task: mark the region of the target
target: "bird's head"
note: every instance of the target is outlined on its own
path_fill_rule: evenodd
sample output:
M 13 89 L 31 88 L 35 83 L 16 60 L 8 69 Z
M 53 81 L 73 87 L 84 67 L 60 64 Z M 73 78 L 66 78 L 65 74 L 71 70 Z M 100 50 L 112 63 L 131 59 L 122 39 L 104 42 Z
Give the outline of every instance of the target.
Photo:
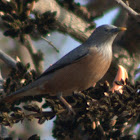
M 110 43 L 112 45 L 113 42 L 115 38 L 120 31 L 124 31 L 127 29 L 123 27 L 118 27 L 111 25 L 103 25 L 98 27 L 97 27 L 92 34 L 89 39 L 90 41 L 91 42 L 98 45 L 102 44 L 106 43 L 104 44 Z

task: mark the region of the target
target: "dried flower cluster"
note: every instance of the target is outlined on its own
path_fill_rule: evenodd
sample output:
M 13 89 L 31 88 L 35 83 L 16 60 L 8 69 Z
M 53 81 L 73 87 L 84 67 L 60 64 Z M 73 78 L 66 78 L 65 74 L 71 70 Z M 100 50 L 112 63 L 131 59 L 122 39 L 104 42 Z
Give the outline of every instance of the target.
M 60 117 L 55 121 L 54 136 L 61 139 L 67 137 L 68 135 L 71 139 L 72 138 L 74 137 L 75 133 L 78 133 L 77 137 L 88 137 L 88 140 L 92 140 L 94 139 L 98 140 L 105 139 L 129 139 L 131 140 L 136 138 L 133 134 L 133 127 L 136 125 L 139 118 L 140 94 L 139 90 L 140 86 L 140 82 L 138 82 L 134 85 L 132 85 L 126 80 L 127 85 L 123 85 L 124 83 L 123 81 L 119 82 L 116 83 L 123 86 L 123 91 L 122 95 L 119 91 L 115 91 L 115 93 L 110 92 L 108 83 L 105 83 L 95 88 L 91 88 L 84 92 L 79 94 L 76 100 L 76 104 L 72 107 L 76 109 L 76 116 L 72 118 L 66 117 L 65 118 Z M 80 94 L 82 98 L 78 98 Z
M 43 124 L 46 120 L 50 120 L 57 115 L 57 118 L 55 122 L 55 126 L 53 132 L 54 137 L 59 139 L 63 139 L 67 137 L 73 138 L 78 130 L 78 136 L 81 137 L 87 136 L 89 140 L 92 139 L 126 139 L 124 138 L 131 139 L 136 139 L 132 132 L 132 128 L 136 125 L 139 118 L 140 94 L 140 82 L 136 82 L 136 85 L 131 85 L 127 79 L 126 81 L 126 85 L 124 85 L 124 81 L 116 82 L 119 85 L 123 85 L 123 94 L 116 90 L 114 94 L 109 90 L 110 88 L 108 82 L 101 84 L 95 88 L 92 87 L 89 89 L 80 93 L 75 93 L 71 96 L 66 97 L 66 99 L 72 106 L 77 115 L 69 115 L 64 105 L 55 97 L 51 97 L 48 95 L 40 95 L 33 97 L 24 98 L 10 105 L 0 102 L 0 109 L 1 113 L 0 118 L 0 124 L 7 126 L 11 126 L 16 123 L 21 122 L 25 119 L 31 120 L 34 118 L 38 119 L 38 124 Z M 36 78 L 36 74 L 33 72 L 28 70 L 29 66 L 28 65 L 24 66 L 19 62 L 16 70 L 12 70 L 10 75 L 4 84 L 5 90 L 8 94 L 16 90 L 17 88 L 27 84 L 34 80 Z M 45 98 L 45 103 L 43 103 L 41 107 L 34 103 L 27 104 L 22 107 L 17 107 L 18 103 L 30 101 L 42 102 L 42 98 Z M 52 111 L 48 111 L 44 110 L 48 107 L 51 107 Z M 25 79 L 23 83 L 19 82 L 23 79 Z
M 28 70 L 30 67 L 29 63 L 24 66 L 21 62 L 18 62 L 16 66 L 17 66 L 16 69 L 13 68 L 10 73 L 9 76 L 4 83 L 4 85 L 3 85 L 5 93 L 7 93 L 7 95 L 26 85 L 30 83 L 35 79 L 37 78 L 37 75 L 35 71 L 33 70 L 30 71 Z
M 45 35 L 56 28 L 55 21 L 55 12 L 53 13 L 49 12 L 49 11 L 41 15 L 35 14 L 30 15 L 30 14 L 32 10 L 33 4 L 36 0 L 12 0 L 9 2 L 5 1 L 7 0 L 2 0 L 0 3 L 0 12 L 4 12 L 3 13 L 2 17 L 4 25 L 7 27 L 5 32 L 4 33 L 5 36 L 11 36 L 12 38 L 16 37 L 20 37 L 18 38 L 22 41 L 24 40 L 22 39 L 24 34 L 32 34 L 35 32 L 38 34 Z

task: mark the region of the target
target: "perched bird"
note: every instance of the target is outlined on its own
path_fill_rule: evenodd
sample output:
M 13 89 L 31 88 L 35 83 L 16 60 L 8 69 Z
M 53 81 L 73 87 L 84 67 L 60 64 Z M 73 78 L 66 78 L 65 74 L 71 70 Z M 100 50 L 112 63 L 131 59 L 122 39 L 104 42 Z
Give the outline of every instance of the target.
M 30 84 L 18 90 L 12 94 L 2 99 L 4 102 L 11 103 L 25 96 L 33 96 L 43 94 L 50 94 L 51 96 L 55 96 L 60 93 L 64 96 L 70 95 L 75 91 L 81 91 L 86 89 L 92 86 L 102 78 L 105 74 L 110 66 L 112 59 L 112 44 L 115 38 L 120 31 L 125 31 L 126 29 L 127 28 L 112 26 L 114 25 L 102 25 L 95 29 L 94 31 L 88 39 L 84 43 L 73 50 L 67 54 L 47 69 L 40 77 Z

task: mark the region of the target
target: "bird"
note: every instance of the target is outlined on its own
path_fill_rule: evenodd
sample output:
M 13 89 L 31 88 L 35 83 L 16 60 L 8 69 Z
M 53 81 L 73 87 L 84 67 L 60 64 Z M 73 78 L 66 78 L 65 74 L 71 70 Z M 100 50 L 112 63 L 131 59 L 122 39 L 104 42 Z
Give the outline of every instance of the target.
M 127 29 L 124 27 L 117 27 L 113 25 L 109 25 L 105 24 L 100 26 L 96 28 L 87 40 L 82 44 L 68 53 L 55 63 L 52 65 L 33 82 L 25 86 L 11 94 L 3 98 L 2 101 L 3 101 L 10 104 L 24 97 L 29 96 L 48 94 L 52 96 L 56 96 L 62 93 L 62 96 L 68 96 L 72 95 L 73 92 L 77 92 L 85 90 L 92 86 L 102 78 L 105 74 L 109 68 L 112 60 L 112 44 L 117 35 L 120 31 L 124 31 Z

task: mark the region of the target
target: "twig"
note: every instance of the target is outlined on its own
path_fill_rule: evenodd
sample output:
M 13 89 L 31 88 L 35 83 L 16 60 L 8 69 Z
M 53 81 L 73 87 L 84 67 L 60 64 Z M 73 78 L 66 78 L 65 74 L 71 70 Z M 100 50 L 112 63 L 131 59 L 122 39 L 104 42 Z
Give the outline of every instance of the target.
M 15 114 L 15 118 L 14 116 L 9 116 L 8 121 L 10 120 L 13 124 L 14 123 L 18 121 L 21 121 L 26 118 L 27 119 L 29 120 L 34 118 L 38 119 L 37 118 L 39 119 L 43 117 L 47 118 L 45 119 L 47 120 L 51 120 L 53 117 L 62 113 L 66 113 L 68 111 L 65 109 L 61 109 L 60 111 L 56 113 L 52 111 L 39 112 L 38 114 L 38 112 L 29 114 L 25 115 L 27 114 L 22 115 L 21 114 L 19 118 L 19 115 L 17 118 Z M 2 123 L 3 122 L 0 123 L 1 125 Z M 4 121 L 6 121 L 5 119 Z
M 115 0 L 118 4 L 124 8 L 127 12 L 139 22 L 140 22 L 140 14 L 135 11 L 126 4 L 121 0 Z
M 37 51 L 33 45 L 31 40 L 30 36 L 26 35 L 24 35 L 24 42 L 25 40 L 24 44 L 25 46 L 29 52 L 31 56 L 35 67 L 37 72 L 40 74 L 43 72 L 43 65 L 41 60 L 40 59 L 36 59 L 35 55 L 36 56 L 37 55 Z
M 20 118 L 15 119 L 17 118 L 14 119 L 17 120 L 23 120 L 24 118 L 28 118 L 26 119 L 30 118 L 30 116 L 35 118 L 46 117 L 50 117 L 51 120 L 52 116 L 55 116 L 55 113 L 51 111 L 47 111 L 47 112 L 38 113 L 34 113 L 23 116 Z M 46 120 L 47 120 L 47 119 L 46 118 Z
M 4 61 L 8 66 L 12 68 L 16 68 L 17 61 L 16 61 L 10 56 L 5 53 L 1 50 L 0 51 L 0 59 Z M 3 93 L 4 89 L 3 91 L 3 84 L 4 80 L 1 74 L 1 70 L 0 73 L 0 93 Z
M 42 36 L 41 37 L 42 39 L 46 41 L 49 45 L 53 47 L 58 54 L 59 52 L 59 51 L 53 44 L 53 43 L 46 38 Z
M 11 57 L 5 53 L 1 50 L 0 51 L 0 59 L 4 61 L 9 67 L 16 68 L 16 64 L 17 62 Z
M 54 116 L 63 114 L 64 112 L 64 114 L 69 113 L 67 111 L 69 110 L 62 108 L 64 109 L 61 109 L 56 112 L 51 111 L 47 111 L 37 112 L 29 114 L 24 114 L 24 112 L 21 113 L 25 115 L 21 115 L 17 117 L 16 118 L 16 113 L 15 116 L 9 116 L 7 120 L 2 120 L 4 121 L 4 122 L 8 120 L 9 122 L 10 120 L 13 124 L 18 121 L 21 121 L 26 118 L 26 119 L 30 119 L 29 120 L 34 118 L 38 119 L 42 119 L 40 118 L 45 117 L 46 120 L 51 120 Z M 77 108 L 73 109 L 77 112 L 78 111 L 82 109 Z M 1 121 L 0 124 L 3 124 L 4 125 Z M 6 116 L 2 116 L 0 117 L 4 117 Z M 84 108 L 82 108 L 83 111 Z

